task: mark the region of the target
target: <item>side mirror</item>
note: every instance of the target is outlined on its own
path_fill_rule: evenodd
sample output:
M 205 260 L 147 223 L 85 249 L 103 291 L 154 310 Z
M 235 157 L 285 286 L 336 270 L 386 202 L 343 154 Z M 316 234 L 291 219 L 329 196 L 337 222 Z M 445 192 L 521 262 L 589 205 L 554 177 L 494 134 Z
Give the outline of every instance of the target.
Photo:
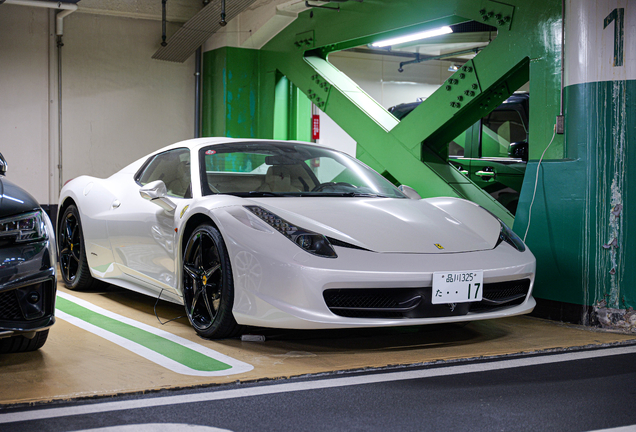
M 139 191 L 141 197 L 159 206 L 168 212 L 174 211 L 177 207 L 175 203 L 167 197 L 167 189 L 163 181 L 157 180 L 144 185 Z
M 528 141 L 523 141 L 521 142 L 517 142 L 509 144 L 508 157 L 521 159 L 525 162 L 529 161 L 528 160 Z
M 0 154 L 0 175 L 4 176 L 5 175 L 8 167 L 8 165 L 5 159 L 1 153 Z
M 405 185 L 401 185 L 397 188 L 410 199 L 413 199 L 418 200 L 422 199 L 418 192 L 414 189 L 411 187 Z

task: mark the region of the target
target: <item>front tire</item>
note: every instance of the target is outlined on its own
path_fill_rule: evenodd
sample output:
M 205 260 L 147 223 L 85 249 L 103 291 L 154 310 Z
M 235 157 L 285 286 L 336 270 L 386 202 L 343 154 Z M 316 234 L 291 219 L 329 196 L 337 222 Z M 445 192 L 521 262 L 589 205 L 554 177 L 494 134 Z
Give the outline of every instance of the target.
M 48 329 L 36 333 L 34 337 L 30 339 L 21 335 L 14 336 L 7 338 L 0 339 L 0 354 L 4 354 L 13 353 L 35 351 L 42 347 L 45 343 L 49 333 Z
M 59 221 L 58 228 L 58 252 L 60 269 L 62 274 L 62 278 L 66 287 L 72 290 L 83 290 L 93 288 L 99 283 L 91 275 L 87 262 L 82 228 L 78 209 L 74 204 L 67 207 Z
M 210 224 L 205 223 L 198 226 L 188 239 L 183 257 L 183 291 L 186 313 L 191 324 L 199 335 L 205 338 L 221 338 L 235 336 L 240 329 L 233 316 L 232 309 L 234 299 L 233 276 L 227 249 L 220 233 L 215 227 Z

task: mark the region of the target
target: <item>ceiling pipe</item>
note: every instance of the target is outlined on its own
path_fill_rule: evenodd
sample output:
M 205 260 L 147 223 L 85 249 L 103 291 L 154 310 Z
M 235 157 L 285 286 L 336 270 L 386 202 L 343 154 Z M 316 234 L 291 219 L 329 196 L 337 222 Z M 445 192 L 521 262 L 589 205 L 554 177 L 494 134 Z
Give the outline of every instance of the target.
M 167 0 L 162 0 L 162 39 L 161 46 L 163 47 L 167 46 L 166 37 L 166 20 L 167 22 L 166 13 L 166 8 Z
M 5 0 L 2 4 L 9 4 L 25 6 L 38 7 L 52 9 L 61 9 L 61 11 L 56 14 L 56 36 L 63 36 L 63 19 L 78 9 L 78 5 L 59 2 L 50 2 L 31 0 Z

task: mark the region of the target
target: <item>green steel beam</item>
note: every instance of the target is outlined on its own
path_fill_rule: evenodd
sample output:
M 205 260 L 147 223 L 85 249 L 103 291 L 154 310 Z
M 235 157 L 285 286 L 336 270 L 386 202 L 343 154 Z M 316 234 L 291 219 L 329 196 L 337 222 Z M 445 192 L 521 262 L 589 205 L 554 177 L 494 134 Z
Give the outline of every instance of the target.
M 259 51 L 225 48 L 206 56 L 206 65 L 219 70 L 205 99 L 214 105 L 205 110 L 211 118 L 206 129 L 216 135 L 302 138 L 304 134 L 295 131 L 309 113 L 295 105 L 294 88 L 289 88 L 284 102 L 280 97 L 280 77 L 284 76 L 313 102 L 324 111 L 358 143 L 358 158 L 397 182 L 412 186 L 423 196 L 455 196 L 469 199 L 487 208 L 509 224 L 514 222 L 513 217 L 485 192 L 447 163 L 446 143 L 499 104 L 530 78 L 533 96 L 531 100 L 530 141 L 539 144 L 531 146 L 531 158 L 540 153 L 547 144 L 559 108 L 560 78 L 554 73 L 560 64 L 560 3 L 554 0 L 545 0 L 531 4 L 518 0 L 505 4 L 488 0 L 480 1 L 460 0 L 444 2 L 403 0 L 389 4 L 380 2 L 349 2 L 341 4 L 340 12 L 315 8 L 302 14 Z M 327 61 L 330 52 L 409 32 L 472 20 L 483 21 L 498 28 L 498 38 L 401 122 L 397 120 L 344 74 Z M 546 157 L 563 158 L 563 145 L 561 137 L 557 137 Z M 260 114 L 245 122 L 241 110 Z M 224 85 L 225 93 L 213 91 Z M 543 109 L 532 109 L 540 103 Z
M 554 36 L 554 21 L 561 17 L 558 2 L 547 2 L 529 7 L 519 0 L 510 5 L 489 1 L 426 2 L 411 0 L 388 4 L 370 3 L 348 3 L 341 5 L 341 12 L 314 10 L 313 14 L 305 13 L 263 48 L 261 59 L 266 68 L 280 70 L 358 143 L 358 158 L 401 183 L 413 186 L 423 197 L 444 195 L 467 198 L 489 209 L 509 224 L 513 224 L 513 218 L 502 206 L 447 163 L 446 143 L 498 105 L 528 80 L 532 71 L 544 76 L 543 68 L 553 70 L 560 57 L 560 47 L 544 44 L 545 33 L 540 34 L 548 25 L 549 34 Z M 345 75 L 326 60 L 328 52 L 408 32 L 466 21 L 472 18 L 497 26 L 499 31 L 496 39 L 444 85 L 401 122 L 396 119 Z M 531 134 L 545 135 L 546 123 L 551 127 L 558 112 L 559 92 L 553 86 L 546 116 L 538 116 L 542 126 L 531 127 Z M 562 149 L 562 144 L 556 144 L 553 149 Z

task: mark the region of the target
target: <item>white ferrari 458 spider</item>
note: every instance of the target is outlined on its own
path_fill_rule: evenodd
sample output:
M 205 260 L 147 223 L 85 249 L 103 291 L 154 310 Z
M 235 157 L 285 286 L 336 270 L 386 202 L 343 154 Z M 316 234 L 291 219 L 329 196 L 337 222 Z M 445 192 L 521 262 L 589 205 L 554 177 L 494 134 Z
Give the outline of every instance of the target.
M 237 335 L 242 325 L 303 329 L 397 326 L 481 320 L 530 313 L 536 304 L 531 295 L 535 273 L 535 258 L 516 234 L 492 214 L 472 202 L 454 198 L 421 199 L 411 187 L 395 187 L 376 172 L 341 152 L 307 143 L 249 139 L 203 138 L 185 141 L 163 148 L 125 167 L 107 179 L 81 176 L 67 183 L 60 193 L 58 227 L 59 259 L 64 282 L 71 289 L 86 289 L 99 280 L 184 305 L 192 326 L 202 337 L 215 338 Z

